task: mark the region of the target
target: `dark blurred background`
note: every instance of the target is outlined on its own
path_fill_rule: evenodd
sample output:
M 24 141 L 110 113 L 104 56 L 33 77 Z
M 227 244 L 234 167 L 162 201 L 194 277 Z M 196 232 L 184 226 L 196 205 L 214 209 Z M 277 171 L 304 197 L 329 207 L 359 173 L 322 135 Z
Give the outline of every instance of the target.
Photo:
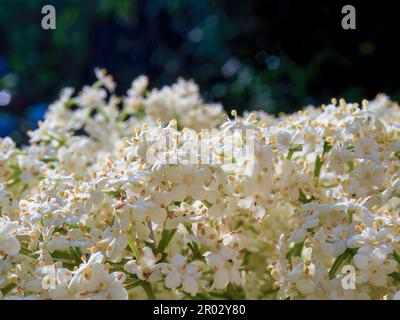
M 309 104 L 321 104 L 333 97 L 343 97 L 349 100 L 372 99 L 378 92 L 386 92 L 395 100 L 400 100 L 400 84 L 398 73 L 400 65 L 399 28 L 396 21 L 399 12 L 394 1 L 366 2 L 279 0 L 275 1 L 149 0 L 67 0 L 0 0 L 0 136 L 10 135 L 18 142 L 24 141 L 24 132 L 35 127 L 35 123 L 42 118 L 48 104 L 57 98 L 59 90 L 66 85 L 78 88 L 94 81 L 93 69 L 97 66 L 107 68 L 118 83 L 118 93 L 122 94 L 128 89 L 133 78 L 141 74 L 149 75 L 151 86 L 160 86 L 173 83 L 179 76 L 193 79 L 199 84 L 206 101 L 221 101 L 227 109 L 261 109 L 272 113 L 293 111 Z M 41 25 L 41 7 L 47 4 L 55 5 L 57 14 L 57 30 L 42 30 Z M 357 30 L 343 30 L 341 8 L 347 4 L 355 5 L 357 12 Z

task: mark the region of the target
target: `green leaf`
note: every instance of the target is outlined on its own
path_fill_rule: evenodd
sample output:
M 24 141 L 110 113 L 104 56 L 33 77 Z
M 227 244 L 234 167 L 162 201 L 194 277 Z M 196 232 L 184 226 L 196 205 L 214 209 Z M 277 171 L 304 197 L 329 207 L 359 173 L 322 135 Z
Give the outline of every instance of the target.
M 162 233 L 162 236 L 160 241 L 156 250 L 157 253 L 163 253 L 172 239 L 177 229 L 168 230 L 164 229 Z
M 209 209 L 212 205 L 213 204 L 207 201 L 208 200 L 204 200 L 202 201 L 205 206 Z
M 119 199 L 120 197 L 121 199 L 122 193 L 120 190 L 112 190 L 104 189 L 102 190 L 101 191 L 101 192 L 107 195 L 112 196 Z
M 266 287 L 262 289 L 261 288 L 261 293 L 265 296 L 275 293 L 280 290 L 278 289 L 280 288 L 275 288 L 275 289 L 271 287 L 268 286 Z
M 302 249 L 304 244 L 304 240 L 303 242 L 295 244 L 289 251 L 287 257 L 288 255 L 288 259 L 289 258 L 293 256 L 297 256 L 300 257 L 301 255 Z
M 349 172 L 353 171 L 354 169 L 354 162 L 352 160 L 348 160 L 350 161 L 347 161 L 347 164 L 349 168 Z
M 45 163 L 58 162 L 58 159 L 54 157 L 52 158 L 43 158 L 39 160 L 43 162 Z
M 7 284 L 2 290 L 1 288 L 1 291 L 4 296 L 6 295 L 14 289 L 17 285 L 17 284 L 12 282 L 12 283 Z
M 22 171 L 18 165 L 16 164 L 10 164 L 9 166 L 14 172 L 12 176 L 10 177 L 13 178 L 14 178 L 18 176 L 22 173 Z
M 323 151 L 322 155 L 324 155 L 329 152 L 332 148 L 332 147 L 325 139 L 323 147 Z
M 302 151 L 302 146 L 300 145 L 294 148 L 289 149 L 289 151 L 287 157 L 288 160 L 291 160 L 292 157 L 295 152 Z
M 29 185 L 25 183 L 20 192 L 20 196 L 28 189 Z
M 71 257 L 77 266 L 79 266 L 82 262 L 81 257 L 81 253 L 79 248 L 74 247 L 70 247 L 69 249 L 68 247 L 68 252 Z
M 398 272 L 394 272 L 388 275 L 398 282 L 400 282 L 400 273 Z
M 347 249 L 346 250 L 343 254 L 342 254 L 337 257 L 336 258 L 329 272 L 329 279 L 333 279 L 335 276 L 338 270 L 344 261 L 345 261 L 350 257 L 354 254 L 353 253 L 351 250 Z
M 400 264 L 400 255 L 395 251 L 397 250 L 393 250 L 393 256 L 396 261 Z
M 9 188 L 10 188 L 16 185 L 21 182 L 20 178 L 18 177 L 16 178 L 15 178 L 11 180 L 8 181 L 7 186 Z
M 75 260 L 69 252 L 59 251 L 61 250 L 55 250 L 51 255 L 53 259 L 54 259 L 57 261 L 63 262 L 62 263 L 72 267 L 76 265 L 76 261 Z
M 229 285 L 227 287 L 227 293 L 230 299 L 235 300 L 244 300 L 245 298 L 244 293 L 243 295 L 243 290 L 241 290 L 238 288 L 234 288 L 232 284 L 230 282 Z
M 303 242 L 295 244 L 292 248 L 288 251 L 287 256 L 286 256 L 289 261 L 291 267 L 292 269 L 292 263 L 291 258 L 294 257 L 300 257 L 301 255 L 304 244 L 304 240 Z
M 315 163 L 314 173 L 314 177 L 319 178 L 321 170 L 321 160 L 319 156 L 317 156 Z
M 311 202 L 315 200 L 315 197 L 312 196 L 309 200 L 302 191 L 303 190 L 299 190 L 299 201 L 303 203 L 304 204 Z
M 205 259 L 203 255 L 202 255 L 197 243 L 193 242 L 188 242 L 187 245 L 193 253 L 193 260 L 197 260 L 204 261 Z
M 150 300 L 156 300 L 156 298 L 151 285 L 150 283 L 143 281 L 142 284 L 141 284 L 147 295 Z

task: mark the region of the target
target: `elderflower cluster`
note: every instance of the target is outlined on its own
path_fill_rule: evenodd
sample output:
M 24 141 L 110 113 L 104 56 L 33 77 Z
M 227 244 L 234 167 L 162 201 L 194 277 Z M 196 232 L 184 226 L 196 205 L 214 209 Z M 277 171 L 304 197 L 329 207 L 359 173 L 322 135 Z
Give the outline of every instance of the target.
M 224 113 L 221 105 L 204 103 L 195 82 L 180 79 L 173 86 L 148 90 L 148 79 L 142 76 L 133 81 L 126 95 L 120 98 L 114 94 L 116 84 L 105 70 L 96 69 L 97 81 L 91 86 L 85 86 L 76 96 L 70 87 L 63 90 L 58 100 L 52 104 L 38 129 L 30 133 L 30 144 L 19 149 L 9 137 L 0 140 L 0 299 L 146 299 L 392 299 L 400 296 L 400 220 L 398 208 L 400 203 L 400 143 L 400 107 L 382 95 L 361 106 L 334 101 L 320 108 L 311 107 L 292 115 L 271 116 L 261 112 L 252 112 L 241 117 L 233 110 L 231 118 Z M 343 286 L 343 266 L 355 268 L 355 285 L 350 289 Z

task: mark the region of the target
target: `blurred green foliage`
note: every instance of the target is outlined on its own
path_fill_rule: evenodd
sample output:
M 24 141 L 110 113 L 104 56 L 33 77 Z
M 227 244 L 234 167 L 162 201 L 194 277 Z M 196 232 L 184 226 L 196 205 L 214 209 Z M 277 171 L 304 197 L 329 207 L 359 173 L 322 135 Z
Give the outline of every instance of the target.
M 49 98 L 49 92 L 54 93 L 54 89 L 59 88 L 67 82 L 73 84 L 80 83 L 85 65 L 90 58 L 88 50 L 88 30 L 93 18 L 101 20 L 111 16 L 119 19 L 126 20 L 127 12 L 135 6 L 130 0 L 114 2 L 110 1 L 98 1 L 98 6 L 92 1 L 80 1 L 76 0 L 62 1 L 18 0 L 1 2 L 0 19 L 0 26 L 4 34 L 6 50 L 6 58 L 10 68 L 18 77 L 18 90 L 25 91 L 26 96 L 44 97 Z M 42 6 L 50 3 L 56 6 L 57 12 L 57 30 L 45 31 L 41 28 L 41 10 Z

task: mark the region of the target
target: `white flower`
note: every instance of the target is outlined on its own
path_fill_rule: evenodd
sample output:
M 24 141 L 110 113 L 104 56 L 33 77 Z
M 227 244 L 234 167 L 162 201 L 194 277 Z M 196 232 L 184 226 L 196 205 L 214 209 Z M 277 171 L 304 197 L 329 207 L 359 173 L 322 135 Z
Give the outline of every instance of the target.
M 75 298 L 80 299 L 111 300 L 126 300 L 128 297 L 127 293 L 123 286 L 125 279 L 125 274 L 120 272 L 109 273 L 106 267 L 103 263 L 104 258 L 101 253 L 96 253 L 91 255 L 91 256 L 87 263 L 83 263 L 75 273 L 69 284 L 68 289 L 75 292 Z
M 282 163 L 281 172 L 282 170 L 281 186 L 284 195 L 293 201 L 298 201 L 300 194 L 300 189 L 304 189 L 307 185 L 311 185 L 310 177 L 308 175 L 301 173 L 301 171 L 297 169 L 295 164 L 290 161 L 285 159 Z
M 214 269 L 214 280 L 213 287 L 216 289 L 225 289 L 229 283 L 236 285 L 240 285 L 241 281 L 241 277 L 239 269 L 240 265 L 239 261 L 235 259 L 231 259 L 227 260 L 224 256 L 218 253 L 211 252 L 206 255 L 206 259 L 209 266 Z
M 168 207 L 169 215 L 165 223 L 165 228 L 168 230 L 175 229 L 180 223 L 185 224 L 190 224 L 202 221 L 207 219 L 206 214 L 207 216 L 208 211 L 207 207 L 200 201 L 196 200 L 192 206 L 184 202 L 181 202 L 179 207 L 177 206 L 172 206 Z
M 375 228 L 367 227 L 361 234 L 355 235 L 348 239 L 347 244 L 350 248 L 360 248 L 358 252 L 361 253 L 369 254 L 377 248 L 383 251 L 387 254 L 391 253 L 393 250 L 390 239 L 391 234 L 390 234 L 389 230 L 384 229 L 380 230 L 376 230 Z
M 151 282 L 156 282 L 161 278 L 161 274 L 159 268 L 161 267 L 157 265 L 157 259 L 154 254 L 150 247 L 145 247 L 140 250 L 140 257 L 139 261 L 132 260 L 127 262 L 124 267 L 124 270 L 132 274 L 136 274 L 139 279 L 144 280 Z
M 111 92 L 113 92 L 115 89 L 116 85 L 114 81 L 112 76 L 108 74 L 106 69 L 95 68 L 95 73 L 97 78 L 101 83 L 103 85 Z
M 82 91 L 80 95 L 76 98 L 76 103 L 81 107 L 93 108 L 98 107 L 104 106 L 105 101 L 103 100 L 106 98 L 107 94 L 105 90 L 101 88 L 96 88 L 85 86 Z
M 207 192 L 204 187 L 204 185 L 211 176 L 209 169 L 205 168 L 197 168 L 192 165 L 181 165 L 183 166 L 171 167 L 166 171 L 166 175 L 168 179 L 174 183 L 174 185 L 171 190 L 172 198 L 176 201 L 183 201 L 189 195 L 192 199 L 201 200 L 208 200 L 215 201 L 215 194 L 212 192 Z
M 376 142 L 371 139 L 366 137 L 361 137 L 354 145 L 354 153 L 357 158 L 364 159 L 368 159 L 377 163 L 381 162 L 379 160 L 380 153 L 379 150 L 379 146 Z
M 106 251 L 106 256 L 113 262 L 118 262 L 122 260 L 124 256 L 125 252 L 124 251 L 128 244 L 128 238 L 126 234 L 122 233 L 118 228 L 114 227 L 115 228 L 107 228 L 104 232 L 102 236 L 102 240 L 98 241 L 96 244 L 97 247 L 101 248 Z
M 147 77 L 143 75 L 137 77 L 132 83 L 131 87 L 134 92 L 134 93 L 141 94 L 145 91 L 148 85 L 149 79 L 148 81 L 148 77 Z M 129 91 L 128 93 L 130 93 Z
M 330 150 L 328 157 L 327 166 L 338 174 L 343 174 L 345 171 L 346 166 L 348 161 L 352 159 L 352 155 L 350 151 L 344 148 L 340 147 L 335 147 Z
M 276 133 L 277 147 L 284 152 L 284 151 L 298 147 L 300 144 L 300 138 L 301 138 L 298 132 L 297 133 L 295 132 L 284 129 L 278 129 Z
M 141 200 L 137 200 L 131 207 L 133 208 L 133 213 L 134 217 L 136 217 L 140 219 L 144 219 L 148 216 L 153 222 L 161 224 L 164 223 L 167 215 L 167 213 L 165 209 L 159 207 L 152 202 L 148 201 Z
M 12 196 L 11 192 L 8 191 L 4 189 L 4 185 L 0 183 L 0 203 L 1 203 L 5 200 L 11 197 L 12 197 Z
M 186 264 L 185 258 L 182 255 L 175 253 L 172 258 L 170 264 L 162 264 L 161 268 L 163 272 L 167 274 L 165 280 L 165 284 L 167 288 L 176 288 L 182 285 L 183 290 L 188 293 L 194 296 L 198 293 L 199 289 L 199 279 L 201 275 L 198 266 L 192 263 Z
M 298 243 L 302 242 L 305 238 L 308 230 L 314 228 L 318 226 L 319 222 L 318 218 L 316 218 L 312 216 L 308 216 L 306 221 L 303 223 L 301 227 L 296 229 L 291 235 L 289 240 L 295 242 L 293 243 Z
M 351 225 L 346 227 L 343 226 L 339 226 L 333 229 L 332 233 L 332 237 L 334 241 L 335 242 L 331 245 L 333 246 L 333 250 L 332 255 L 334 256 L 338 256 L 345 252 L 345 251 L 347 247 L 347 242 L 351 233 L 352 229 L 353 231 L 355 226 Z
M 20 243 L 16 237 L 16 234 L 19 228 L 18 224 L 9 221 L 3 218 L 0 218 L 0 261 L 6 255 L 10 255 L 12 256 L 18 254 L 20 250 Z
M 387 255 L 385 251 L 381 249 L 374 249 L 369 255 L 357 253 L 353 258 L 354 263 L 359 270 L 357 273 L 356 280 L 359 283 L 364 283 L 369 282 L 374 285 L 379 286 L 383 286 L 387 284 L 387 275 L 394 272 L 397 267 L 397 263 L 391 259 L 387 259 Z
M 2 163 L 7 160 L 14 154 L 16 150 L 16 146 L 14 142 L 11 138 L 7 137 L 3 138 L 0 138 L 0 163 Z

